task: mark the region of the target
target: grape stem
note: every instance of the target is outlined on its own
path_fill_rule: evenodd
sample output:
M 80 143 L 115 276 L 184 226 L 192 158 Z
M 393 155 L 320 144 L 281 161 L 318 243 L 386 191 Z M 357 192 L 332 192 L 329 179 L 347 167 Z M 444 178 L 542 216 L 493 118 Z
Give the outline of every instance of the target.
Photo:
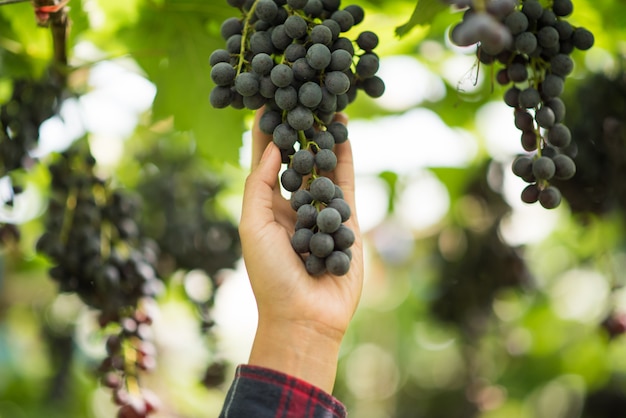
M 250 24 L 251 19 L 255 12 L 259 0 L 255 0 L 250 9 L 246 15 L 244 19 L 244 27 L 242 33 L 242 37 L 237 68 L 236 74 L 238 75 L 240 74 L 245 60 L 243 52 L 245 49 L 247 38 L 252 27 L 251 22 Z

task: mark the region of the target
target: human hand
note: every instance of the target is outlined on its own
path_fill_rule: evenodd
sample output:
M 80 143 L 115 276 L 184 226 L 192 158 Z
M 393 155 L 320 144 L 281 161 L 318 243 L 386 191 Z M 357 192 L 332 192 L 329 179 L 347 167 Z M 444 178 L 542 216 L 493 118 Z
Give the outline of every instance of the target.
M 334 276 L 328 273 L 318 276 L 309 275 L 300 256 L 291 247 L 290 238 L 295 228 L 296 215 L 288 200 L 282 197 L 278 177 L 281 164 L 280 150 L 273 144 L 272 137 L 261 132 L 257 126 L 263 110 L 257 112 L 252 134 L 253 140 L 252 170 L 245 183 L 240 232 L 244 259 L 259 311 L 259 323 L 249 363 L 272 368 L 304 379 L 330 392 L 334 382 L 339 346 L 359 302 L 363 280 L 363 262 L 362 243 L 355 208 L 353 159 L 349 140 L 334 147 L 338 162 L 336 169 L 329 177 L 340 186 L 353 214 L 346 223 L 355 233 L 350 270 L 345 276 Z M 347 123 L 346 116 L 338 114 L 337 121 Z

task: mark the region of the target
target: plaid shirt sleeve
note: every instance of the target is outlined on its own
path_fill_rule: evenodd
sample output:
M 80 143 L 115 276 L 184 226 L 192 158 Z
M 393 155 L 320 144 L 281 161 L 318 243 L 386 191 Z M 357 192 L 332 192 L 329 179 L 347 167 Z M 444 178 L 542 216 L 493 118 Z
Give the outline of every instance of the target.
M 300 379 L 269 369 L 256 366 L 241 365 L 237 368 L 234 380 L 228 392 L 220 418 L 345 418 L 347 414 L 344 406 L 336 399 L 324 391 Z

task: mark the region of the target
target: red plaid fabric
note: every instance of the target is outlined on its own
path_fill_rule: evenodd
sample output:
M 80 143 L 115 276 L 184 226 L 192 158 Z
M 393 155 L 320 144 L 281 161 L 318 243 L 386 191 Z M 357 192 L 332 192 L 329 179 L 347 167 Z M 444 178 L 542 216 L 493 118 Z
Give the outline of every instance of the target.
M 318 388 L 300 379 L 272 370 L 260 367 L 247 365 L 241 365 L 237 368 L 235 378 L 228 392 L 220 418 L 345 418 L 347 414 L 344 406 L 335 398 Z

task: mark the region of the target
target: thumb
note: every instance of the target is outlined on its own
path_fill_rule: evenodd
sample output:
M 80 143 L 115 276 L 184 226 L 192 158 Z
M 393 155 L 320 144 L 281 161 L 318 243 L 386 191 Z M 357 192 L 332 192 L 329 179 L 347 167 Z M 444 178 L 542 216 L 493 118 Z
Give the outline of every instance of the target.
M 274 220 L 273 209 L 273 200 L 274 190 L 277 185 L 277 179 L 281 164 L 280 152 L 274 143 L 270 142 L 267 146 L 258 164 L 247 177 L 244 188 L 241 223 L 244 227 L 248 222 L 251 224 L 261 224 Z

